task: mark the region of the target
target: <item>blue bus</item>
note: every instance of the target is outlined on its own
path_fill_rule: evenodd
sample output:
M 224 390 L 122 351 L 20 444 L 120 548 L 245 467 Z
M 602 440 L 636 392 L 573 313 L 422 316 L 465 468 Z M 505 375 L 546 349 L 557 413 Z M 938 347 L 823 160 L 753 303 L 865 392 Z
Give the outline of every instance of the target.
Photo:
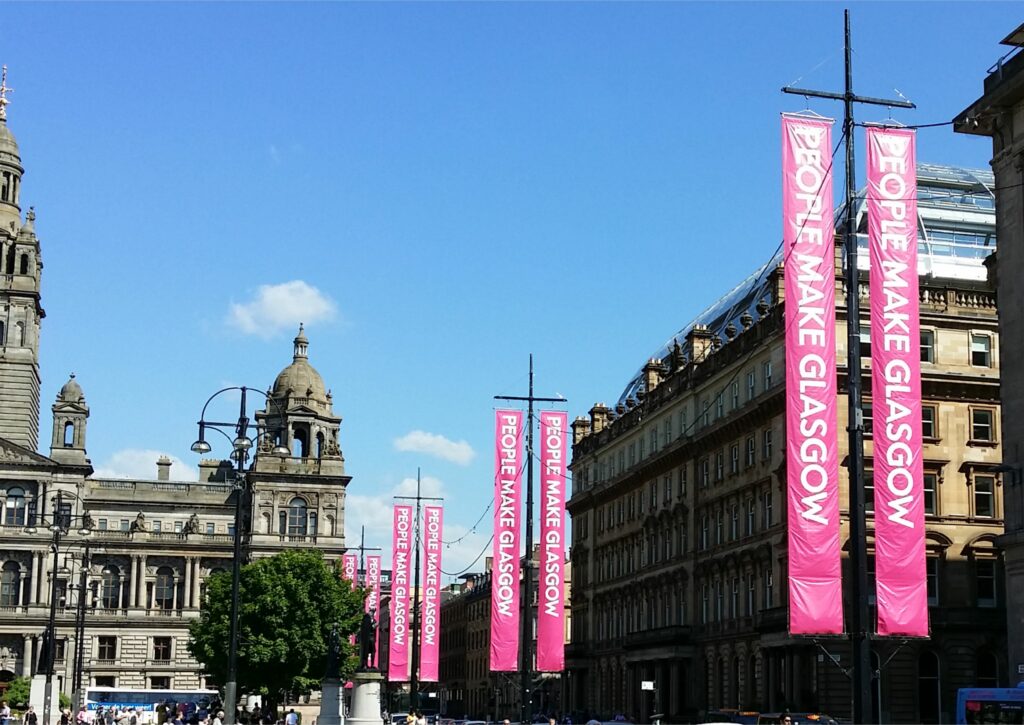
M 1024 725 L 1024 682 L 1014 688 L 964 688 L 958 690 L 956 724 L 974 724 L 989 723 L 1005 725 Z

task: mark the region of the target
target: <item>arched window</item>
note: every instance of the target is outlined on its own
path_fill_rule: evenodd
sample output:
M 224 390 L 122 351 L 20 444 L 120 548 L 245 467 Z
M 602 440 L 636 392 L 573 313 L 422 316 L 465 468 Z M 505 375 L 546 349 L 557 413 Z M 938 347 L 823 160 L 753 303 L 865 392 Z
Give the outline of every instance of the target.
M 268 513 L 263 513 L 261 519 L 262 517 L 262 532 L 266 534 L 272 534 L 272 528 L 271 515 Z
M 13 244 L 8 248 L 6 270 L 7 274 L 13 274 L 15 268 L 16 252 Z
M 7 525 L 20 526 L 24 526 L 26 522 L 26 502 L 24 489 L 17 487 L 8 488 L 5 504 L 4 523 Z
M 979 687 L 986 687 L 993 688 L 998 687 L 999 678 L 998 673 L 998 662 L 995 656 L 991 652 L 985 651 L 981 651 L 977 654 L 976 667 L 976 674 L 973 682 Z
M 332 516 L 328 515 L 326 518 L 325 535 L 330 536 L 335 536 L 335 520 Z
M 940 719 L 941 708 L 940 693 L 940 674 L 938 657 L 932 652 L 926 651 L 919 656 L 918 665 L 918 689 L 919 723 L 938 723 Z
M 174 571 L 169 567 L 160 567 L 157 572 L 155 583 L 154 597 L 157 609 L 169 610 L 174 608 Z
M 120 598 L 122 580 L 119 568 L 113 565 L 109 565 L 103 569 L 102 576 L 101 603 L 104 609 L 116 609 L 120 608 Z
M 309 535 L 313 536 L 317 536 L 318 521 L 318 517 L 316 511 L 312 511 L 308 513 L 309 527 Z
M 325 446 L 325 440 L 324 436 L 322 432 L 318 432 L 316 436 L 316 456 L 318 459 L 323 457 Z
M 20 260 L 20 274 L 25 275 L 29 274 L 29 258 L 27 253 L 22 253 Z
M 74 443 L 74 423 L 68 420 L 64 425 L 64 438 L 63 443 L 64 447 L 73 447 Z
M 309 454 L 309 438 L 308 431 L 298 426 L 294 431 L 293 435 L 292 456 L 306 458 Z
M 19 564 L 13 561 L 9 561 L 5 563 L 0 571 L 0 606 L 17 606 L 20 602 L 21 577 Z
M 307 503 L 302 497 L 295 497 L 290 501 L 288 512 L 288 529 L 287 533 L 290 535 L 306 535 L 308 526 L 307 521 Z

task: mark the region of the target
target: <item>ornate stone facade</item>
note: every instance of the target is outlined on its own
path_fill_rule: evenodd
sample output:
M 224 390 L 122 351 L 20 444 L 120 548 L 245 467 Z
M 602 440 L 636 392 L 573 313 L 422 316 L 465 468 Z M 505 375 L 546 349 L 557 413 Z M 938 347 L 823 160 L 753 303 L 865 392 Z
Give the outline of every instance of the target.
M 53 423 L 49 456 L 36 452 L 39 423 L 38 323 L 43 314 L 39 302 L 41 260 L 31 210 L 22 222 L 19 201 L 22 170 L 16 142 L 0 118 L 0 438 L 0 683 L 39 672 L 45 654 L 41 643 L 55 595 L 57 628 L 56 673 L 63 691 L 71 693 L 76 656 L 75 616 L 79 601 L 85 605 L 82 683 L 124 687 L 193 688 L 207 685 L 201 665 L 187 653 L 188 624 L 198 616 L 206 579 L 214 572 L 232 567 L 236 490 L 230 461 L 202 460 L 199 481 L 174 480 L 169 459 L 156 460 L 153 480 L 96 479 L 86 451 L 86 426 L 90 412 L 82 388 L 72 374 L 52 405 Z M 331 559 L 345 552 L 344 515 L 347 477 L 339 441 L 340 417 L 334 414 L 330 393 L 307 358 L 309 342 L 301 328 L 294 342 L 293 359 L 268 392 L 267 406 L 255 416 L 270 432 L 258 440 L 247 476 L 252 492 L 243 511 L 243 540 L 247 556 L 266 556 L 293 547 L 316 547 Z M 76 522 L 53 555 L 49 528 L 57 492 L 63 492 Z M 86 537 L 76 530 L 81 517 L 87 514 L 92 532 Z M 273 447 L 292 443 L 291 455 L 276 455 Z
M 598 404 L 574 423 L 572 518 L 573 603 L 567 708 L 610 715 L 621 712 L 641 723 L 657 711 L 673 722 L 711 708 L 823 711 L 840 717 L 849 715 L 849 650 L 845 639 L 821 642 L 787 636 L 787 621 L 783 305 L 786 284 L 776 258 L 682 332 L 637 374 L 614 409 Z M 951 722 L 957 687 L 1007 681 L 1001 549 L 1004 480 L 1000 471 L 999 388 L 1000 355 L 995 298 L 981 262 L 993 229 L 992 199 L 970 171 L 923 165 L 918 169 L 923 222 L 932 240 L 945 239 L 943 224 L 974 229 L 979 245 L 921 253 L 931 273 L 921 277 L 922 379 L 924 406 L 927 565 L 932 637 L 924 641 L 875 640 L 874 657 L 883 674 L 874 684 L 876 722 Z M 846 328 L 841 259 L 836 260 L 839 390 L 845 387 Z M 865 344 L 866 479 L 871 482 L 870 353 Z M 845 468 L 840 471 L 841 507 L 847 512 L 848 488 Z M 838 430 L 847 430 L 846 398 L 840 394 Z M 873 567 L 872 513 L 868 513 L 869 558 Z M 840 537 L 848 551 L 848 521 L 844 512 Z M 847 440 L 840 434 L 840 461 L 845 462 Z M 641 691 L 641 681 L 654 681 L 655 693 Z M 860 294 L 867 298 L 866 271 Z

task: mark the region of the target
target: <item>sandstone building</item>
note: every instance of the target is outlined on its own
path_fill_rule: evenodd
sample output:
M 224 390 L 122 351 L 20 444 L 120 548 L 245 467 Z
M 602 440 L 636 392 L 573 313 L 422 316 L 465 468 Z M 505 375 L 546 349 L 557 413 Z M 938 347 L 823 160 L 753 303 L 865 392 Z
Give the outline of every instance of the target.
M 0 107 L 0 683 L 41 672 L 45 654 L 42 647 L 55 580 L 57 613 L 56 675 L 63 691 L 71 693 L 76 656 L 75 613 L 80 600 L 85 606 L 82 684 L 157 689 L 212 686 L 187 650 L 189 620 L 198 617 L 205 580 L 214 572 L 231 569 L 235 499 L 230 462 L 214 460 L 200 462 L 200 481 L 176 480 L 169 459 L 156 460 L 153 480 L 95 479 L 87 451 L 87 428 L 91 411 L 82 387 L 72 374 L 52 405 L 52 429 L 47 452 L 37 451 L 41 384 L 39 365 L 42 255 L 31 208 L 22 219 L 22 167 L 19 149 Z M 255 416 L 266 432 L 257 438 L 247 476 L 253 490 L 242 533 L 247 556 L 264 556 L 292 547 L 318 547 L 330 559 L 345 551 L 344 517 L 347 477 L 338 437 L 341 418 L 334 413 L 331 394 L 308 358 L 308 341 L 302 329 L 294 340 L 293 358 L 269 387 L 267 406 Z M 58 491 L 75 523 L 61 543 L 55 563 L 48 529 Z M 291 445 L 291 455 L 275 455 L 271 449 L 279 442 Z M 82 523 L 89 523 L 89 536 L 77 532 Z M 84 592 L 79 583 L 83 564 L 86 569 Z M 181 435 L 194 435 L 190 426 Z
M 645 364 L 612 407 L 598 404 L 574 423 L 573 490 L 568 506 L 572 519 L 572 643 L 569 650 L 566 709 L 610 716 L 620 712 L 638 722 L 659 711 L 674 723 L 708 708 L 739 707 L 762 711 L 809 710 L 849 717 L 849 681 L 840 669 L 851 663 L 847 641 L 789 637 L 787 625 L 783 303 L 786 283 L 778 255 L 681 330 Z M 1007 681 L 1001 534 L 1006 487 L 1001 470 L 999 399 L 1000 351 L 995 297 L 982 260 L 996 248 L 992 174 L 921 163 L 919 167 L 920 284 L 928 584 L 932 637 L 923 641 L 874 640 L 873 659 L 883 674 L 874 680 L 875 722 L 951 722 L 957 687 Z M 866 267 L 860 289 L 864 318 L 859 321 L 865 369 L 866 479 L 870 487 L 872 452 Z M 842 259 L 836 252 L 838 389 L 845 388 L 846 328 Z M 843 551 L 848 551 L 847 482 L 845 467 L 840 473 Z M 858 230 L 867 231 L 863 197 L 857 207 Z M 846 400 L 841 394 L 839 432 L 846 430 Z M 873 559 L 872 514 L 868 513 L 869 559 Z M 846 435 L 839 434 L 840 464 L 845 464 Z M 655 691 L 640 689 L 643 681 L 654 682 Z

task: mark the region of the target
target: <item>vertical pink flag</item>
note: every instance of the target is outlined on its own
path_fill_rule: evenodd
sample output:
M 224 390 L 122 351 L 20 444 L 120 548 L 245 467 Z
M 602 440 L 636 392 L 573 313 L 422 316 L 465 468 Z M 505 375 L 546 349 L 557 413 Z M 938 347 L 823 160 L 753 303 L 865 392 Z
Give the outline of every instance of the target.
M 564 646 L 565 636 L 564 595 L 567 429 L 567 412 L 541 412 L 540 417 L 541 455 L 541 478 L 540 563 L 537 648 L 536 670 L 540 671 L 559 672 L 564 669 Z
M 344 553 L 342 560 L 342 575 L 351 583 L 353 587 L 358 586 L 358 556 L 354 553 Z
M 523 412 L 513 410 L 497 410 L 495 438 L 495 490 L 493 560 L 491 576 L 491 623 L 489 664 L 491 671 L 516 671 L 518 667 L 518 647 L 520 615 L 520 552 L 522 455 Z
M 874 430 L 875 535 L 878 631 L 880 635 L 925 637 L 929 635 L 923 488 L 919 308 L 917 260 L 917 230 L 915 130 L 871 128 L 867 129 L 867 199 L 870 258 L 870 296 Z
M 354 589 L 358 584 L 358 556 L 354 553 L 344 553 L 342 560 L 342 574 L 344 578 L 348 580 Z M 357 639 L 354 633 L 349 636 L 349 644 L 355 644 Z
M 395 505 L 394 510 L 392 583 L 390 609 L 390 630 L 388 679 L 392 682 L 408 681 L 410 677 L 409 669 L 410 647 L 409 617 L 410 595 L 410 558 L 412 547 L 413 514 L 411 505 Z
M 371 555 L 366 558 L 366 585 L 368 593 L 365 603 L 365 611 L 371 614 L 375 628 L 379 625 L 379 609 L 381 585 L 380 581 L 381 567 L 381 557 L 377 555 Z M 378 667 L 379 638 L 375 638 L 375 650 L 373 654 L 373 666 Z
M 840 634 L 843 630 L 843 608 L 841 578 L 837 429 L 837 379 L 836 374 L 834 240 L 831 161 L 831 120 L 783 115 L 783 206 L 785 313 L 788 540 L 789 631 L 793 634 Z
M 420 667 L 420 680 L 424 682 L 435 682 L 439 681 L 440 630 L 441 550 L 443 515 L 442 506 L 424 506 L 424 513 L 424 591 L 421 632 Z

